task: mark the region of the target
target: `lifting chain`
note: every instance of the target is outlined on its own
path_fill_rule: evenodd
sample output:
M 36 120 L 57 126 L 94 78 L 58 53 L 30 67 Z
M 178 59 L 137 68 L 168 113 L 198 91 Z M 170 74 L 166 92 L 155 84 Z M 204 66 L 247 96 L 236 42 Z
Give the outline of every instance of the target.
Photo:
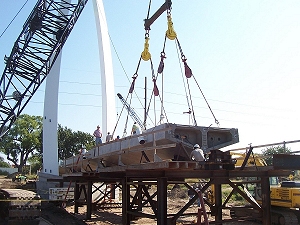
M 167 12 L 168 28 L 166 32 L 166 36 L 171 40 L 174 40 L 177 36 L 177 35 L 173 27 L 173 24 L 171 14 L 170 9 L 168 9 Z

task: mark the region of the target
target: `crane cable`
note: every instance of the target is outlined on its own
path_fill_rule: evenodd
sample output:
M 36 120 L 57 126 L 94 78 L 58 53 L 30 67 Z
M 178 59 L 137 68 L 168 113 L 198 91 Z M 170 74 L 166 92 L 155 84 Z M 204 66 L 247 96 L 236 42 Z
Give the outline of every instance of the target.
M 204 94 L 201 89 L 194 75 L 193 77 L 203 97 L 209 109 L 215 120 L 215 122 L 219 127 L 220 125 L 220 124 L 218 120 L 216 118 L 207 100 L 205 96 L 204 95 Z
M 13 18 L 4 30 L 1 34 L 0 37 L 1 38 L 6 31 L 15 19 L 24 7 L 27 3 L 29 1 L 27 0 L 26 1 L 20 9 Z
M 139 60 L 136 70 L 132 78 L 133 79 L 130 87 L 129 92 L 130 93 L 132 94 L 134 90 L 135 84 L 135 82 L 138 76 L 138 71 L 141 63 L 141 59 L 144 59 L 142 60 L 146 61 L 150 60 L 151 66 L 150 64 L 152 73 L 152 78 L 154 77 L 154 73 L 152 61 L 150 52 L 149 51 L 149 30 L 151 29 L 146 29 L 145 34 L 145 38 L 144 49 L 141 54 Z M 148 9 L 147 16 L 146 20 L 149 19 L 150 12 L 151 6 L 152 1 L 150 0 L 149 0 L 149 4 Z M 126 125 L 128 121 L 128 117 L 129 113 L 128 112 L 126 123 Z M 130 99 L 130 104 L 128 105 L 131 105 L 131 101 Z M 147 114 L 146 112 L 146 116 L 147 118 Z M 132 100 L 132 97 L 131 98 Z
M 187 85 L 187 89 L 188 89 L 189 94 L 188 96 L 186 91 L 188 105 L 189 107 L 189 114 L 193 113 L 192 114 L 193 118 L 193 122 L 194 126 L 197 126 L 196 117 L 195 118 L 194 107 L 192 101 L 191 91 L 190 88 L 188 80 L 192 75 L 193 77 L 192 71 L 189 67 L 186 62 L 187 59 L 184 54 L 179 41 L 177 37 L 176 39 L 176 43 L 181 55 L 181 60 L 184 64 L 185 69 L 185 73 Z M 189 104 L 190 101 L 190 106 Z M 182 69 L 181 70 L 182 72 Z
M 129 109 L 126 117 L 126 120 L 123 133 L 123 136 L 124 138 L 127 134 L 127 129 L 129 114 L 130 114 Z M 129 92 L 128 94 L 125 101 L 127 102 L 127 100 L 129 96 L 129 93 L 130 95 L 130 100 L 129 105 L 131 105 L 132 97 L 132 92 L 131 95 Z M 124 106 L 125 108 L 125 103 Z
M 188 78 L 193 77 L 207 105 L 209 109 L 215 120 L 215 122 L 218 126 L 220 125 L 218 120 L 216 118 L 207 100 L 196 79 L 193 75 L 191 70 L 187 64 L 186 61 L 187 60 L 184 54 L 183 53 L 182 49 L 179 42 L 178 38 L 176 38 L 177 44 L 181 54 L 181 58 L 184 63 L 185 68 L 185 72 L 186 78 Z M 192 111 L 195 125 L 196 125 L 196 121 L 193 106 L 192 101 L 188 79 L 187 80 L 187 81 L 189 92 L 190 101 L 192 106 Z
M 181 63 L 179 63 L 182 76 L 182 77 L 184 88 L 186 99 L 189 110 L 187 113 L 191 114 L 192 110 L 191 109 L 189 98 L 187 91 L 186 82 L 185 84 L 184 76 L 182 71 L 183 71 Z M 178 57 L 178 61 L 180 61 L 179 52 L 177 51 L 179 51 L 177 42 L 175 42 L 176 44 L 177 53 Z

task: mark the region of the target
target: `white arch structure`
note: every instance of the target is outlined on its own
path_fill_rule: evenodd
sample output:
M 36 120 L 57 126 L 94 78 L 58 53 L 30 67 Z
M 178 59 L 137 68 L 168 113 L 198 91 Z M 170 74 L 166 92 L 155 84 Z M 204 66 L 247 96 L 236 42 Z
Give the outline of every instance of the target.
M 108 130 L 112 131 L 116 122 L 115 113 L 114 83 L 112 59 L 107 24 L 102 0 L 93 0 L 93 6 L 95 18 L 97 32 L 99 52 L 100 59 L 101 77 L 102 101 L 102 131 L 105 136 Z M 58 97 L 59 83 L 61 60 L 61 54 L 60 54 L 47 77 L 46 83 L 44 104 L 43 137 L 43 173 L 55 175 L 59 175 L 58 154 L 57 126 L 58 108 Z

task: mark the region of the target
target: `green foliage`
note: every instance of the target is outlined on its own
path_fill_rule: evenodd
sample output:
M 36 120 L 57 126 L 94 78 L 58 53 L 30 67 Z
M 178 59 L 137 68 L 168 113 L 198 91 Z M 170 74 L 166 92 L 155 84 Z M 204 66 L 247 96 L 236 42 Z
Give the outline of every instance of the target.
M 87 149 L 93 148 L 94 144 L 94 137 L 88 133 L 85 133 L 80 131 L 74 132 L 70 129 L 66 127 L 62 127 L 61 125 L 58 125 L 58 147 L 59 159 L 64 159 L 72 156 L 79 153 L 79 151 L 83 146 Z
M 265 162 L 266 160 L 267 165 L 272 165 L 273 163 L 273 155 L 276 154 L 289 154 L 291 151 L 291 149 L 283 146 L 273 146 L 262 150 L 262 152 L 264 156 Z
M 7 160 L 11 161 L 18 169 L 20 173 L 24 165 L 29 162 L 34 173 L 41 168 L 43 159 L 42 158 L 43 150 L 42 141 L 43 133 L 42 135 L 43 118 L 40 116 L 32 116 L 25 114 L 18 117 L 18 118 L 7 133 L 2 139 L 0 143 L 0 151 L 4 153 L 7 156 Z M 94 137 L 88 133 L 85 133 L 80 131 L 74 132 L 69 128 L 58 125 L 58 151 L 59 159 L 63 159 L 78 153 L 83 146 L 88 149 L 92 148 L 94 145 Z M 0 157 L 0 166 L 7 167 L 5 162 Z
M 234 203 L 236 205 L 241 205 L 245 204 L 246 200 L 238 193 L 232 189 L 229 185 L 225 184 L 227 185 L 222 185 L 222 201 L 224 202 L 230 194 L 233 191 L 233 192 L 228 202 L 230 203 Z
M 25 166 L 29 156 L 35 152 L 41 151 L 42 147 L 42 141 L 41 137 L 42 127 L 42 116 L 31 116 L 26 114 L 22 114 L 24 115 L 19 116 L 7 133 L 2 139 L 0 145 L 0 151 L 4 153 L 7 157 L 7 160 L 11 161 L 18 169 L 20 173 L 24 164 Z
M 29 156 L 28 162 L 30 163 L 31 167 L 31 172 L 34 174 L 38 173 L 36 172 L 41 169 L 43 164 L 42 161 L 43 161 L 42 154 L 36 153 L 37 154 L 33 154 L 30 158 Z
M 11 166 L 6 162 L 5 162 L 3 157 L 0 157 L 0 167 L 8 168 Z

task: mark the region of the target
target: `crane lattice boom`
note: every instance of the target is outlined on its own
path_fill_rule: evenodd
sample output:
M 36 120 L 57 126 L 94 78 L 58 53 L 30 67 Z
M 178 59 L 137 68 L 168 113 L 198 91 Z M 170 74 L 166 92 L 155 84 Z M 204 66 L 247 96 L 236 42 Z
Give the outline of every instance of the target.
M 141 129 L 144 130 L 144 126 L 143 123 L 137 114 L 134 110 L 126 101 L 119 92 L 117 95 L 125 107 L 129 114 L 135 122 L 137 122 Z
M 45 79 L 49 73 L 64 44 L 78 19 L 88 0 L 79 0 L 72 4 L 65 0 L 56 1 L 50 0 L 39 0 L 33 9 L 31 13 L 23 26 L 23 29 L 15 42 L 12 50 L 9 56 L 5 56 L 5 61 L 6 65 L 0 81 L 0 138 L 6 133 Z

